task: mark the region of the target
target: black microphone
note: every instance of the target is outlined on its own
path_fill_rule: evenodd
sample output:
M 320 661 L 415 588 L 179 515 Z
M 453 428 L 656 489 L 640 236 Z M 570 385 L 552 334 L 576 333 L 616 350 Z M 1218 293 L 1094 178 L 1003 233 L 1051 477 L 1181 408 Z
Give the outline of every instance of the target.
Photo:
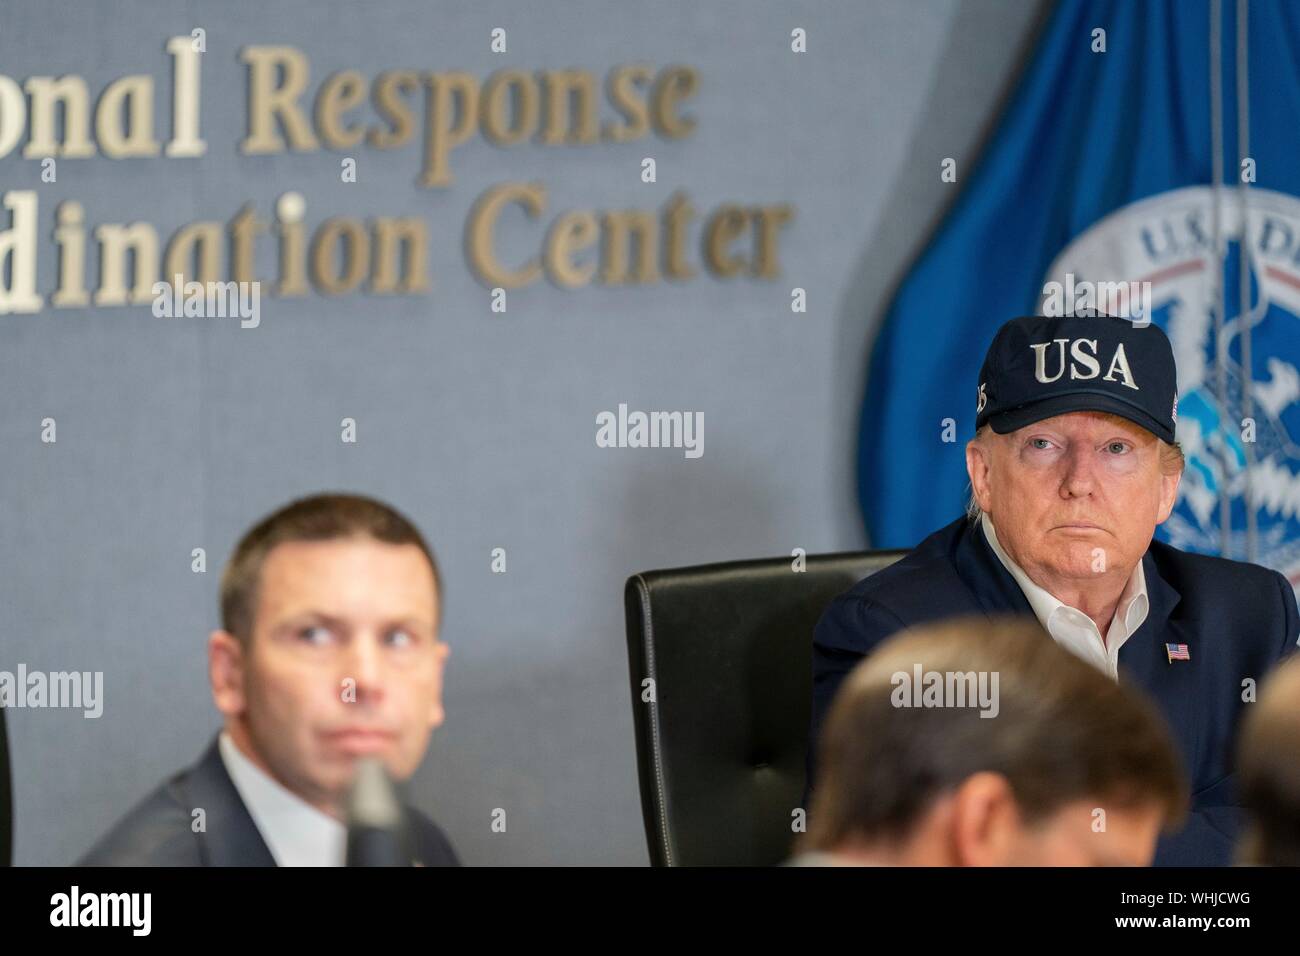
M 379 758 L 368 757 L 357 760 L 355 777 L 348 796 L 346 820 L 347 824 L 346 866 L 408 866 L 411 862 L 409 832 L 405 814 L 394 783 Z

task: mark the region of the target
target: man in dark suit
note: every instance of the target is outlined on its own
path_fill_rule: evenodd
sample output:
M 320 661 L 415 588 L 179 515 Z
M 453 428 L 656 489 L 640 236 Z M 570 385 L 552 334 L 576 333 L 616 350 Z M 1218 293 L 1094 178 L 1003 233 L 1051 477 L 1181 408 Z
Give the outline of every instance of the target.
M 242 538 L 223 574 L 221 588 L 222 627 L 208 638 L 209 673 L 213 696 L 226 724 L 194 766 L 177 774 L 140 802 L 80 862 L 84 865 L 342 865 L 347 843 L 347 801 L 361 759 L 372 758 L 393 781 L 408 780 L 423 759 L 432 730 L 443 722 L 442 678 L 449 647 L 439 639 L 440 589 L 436 561 L 415 526 L 389 506 L 359 496 L 319 495 L 291 503 L 262 521 Z M 458 865 L 457 855 L 442 830 L 412 807 L 393 813 L 392 843 L 412 865 Z
M 1229 754 L 1238 718 L 1259 679 L 1296 646 L 1300 625 L 1294 593 L 1284 575 L 1250 564 L 1184 552 L 1152 539 L 1173 508 L 1184 461 L 1175 440 L 1177 384 L 1172 346 L 1160 328 L 1105 316 L 1049 318 L 1033 316 L 1010 320 L 996 333 L 981 371 L 976 396 L 976 435 L 965 449 L 973 496 L 969 513 L 924 539 L 910 554 L 838 597 L 821 617 L 814 636 L 813 695 L 806 808 L 810 803 L 817 735 L 837 688 L 852 666 L 886 638 L 905 627 L 967 613 L 1033 615 L 1055 641 L 1112 676 L 1138 685 L 1154 698 L 1169 724 L 1192 782 L 1191 814 L 1185 828 L 1160 840 L 1156 865 L 1227 865 L 1243 820 Z

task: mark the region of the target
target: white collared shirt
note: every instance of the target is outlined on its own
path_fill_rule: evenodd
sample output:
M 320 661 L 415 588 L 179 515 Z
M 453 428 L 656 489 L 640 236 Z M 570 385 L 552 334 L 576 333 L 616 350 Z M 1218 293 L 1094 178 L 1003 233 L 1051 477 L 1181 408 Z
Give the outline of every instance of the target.
M 308 803 L 266 773 L 242 752 L 225 730 L 219 736 L 219 752 L 229 775 L 278 866 L 341 866 L 345 863 L 346 829 L 342 823 Z
M 980 519 L 986 538 L 994 552 L 1019 585 L 1041 625 L 1058 644 L 1097 667 L 1114 679 L 1118 680 L 1118 655 L 1121 647 L 1147 618 L 1149 603 L 1142 561 L 1138 562 L 1121 595 L 1104 642 L 1094 621 L 1080 610 L 1065 604 L 1038 585 L 1007 554 L 998 541 L 992 520 L 984 513 Z

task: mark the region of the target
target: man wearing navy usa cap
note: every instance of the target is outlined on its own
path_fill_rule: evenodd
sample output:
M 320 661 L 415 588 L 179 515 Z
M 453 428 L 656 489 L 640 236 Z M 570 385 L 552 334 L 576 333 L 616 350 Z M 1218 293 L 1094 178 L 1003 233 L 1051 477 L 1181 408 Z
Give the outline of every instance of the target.
M 1293 589 L 1282 574 L 1256 565 L 1186 552 L 1152 539 L 1174 506 L 1184 458 L 1175 440 L 1178 380 L 1170 342 L 1159 327 L 1106 316 L 1026 317 L 1011 319 L 995 333 L 976 385 L 976 433 L 965 449 L 972 492 L 968 513 L 925 539 L 905 557 L 836 598 L 816 626 L 813 659 L 813 701 L 805 808 L 814 782 L 813 760 L 819 729 L 841 680 L 876 644 L 905 627 L 966 613 L 1021 613 L 1035 616 L 1053 640 L 1116 679 L 1142 687 L 1167 718 L 1191 781 L 1192 811 L 1185 827 L 1160 839 L 1156 865 L 1228 865 L 1242 823 L 1230 748 L 1251 688 L 1296 645 L 1300 621 Z

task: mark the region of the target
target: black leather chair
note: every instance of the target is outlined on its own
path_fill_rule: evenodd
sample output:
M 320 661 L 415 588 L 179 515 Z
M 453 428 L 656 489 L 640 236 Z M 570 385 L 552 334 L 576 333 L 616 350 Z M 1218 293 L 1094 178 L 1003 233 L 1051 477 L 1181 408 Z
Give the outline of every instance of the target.
M 902 556 L 905 551 L 808 555 L 803 572 L 794 571 L 792 557 L 734 562 L 640 573 L 628 579 L 625 590 L 629 666 L 643 814 L 652 865 L 773 865 L 787 858 L 793 840 L 792 813 L 801 803 L 811 701 L 811 639 L 816 620 L 835 595 Z

